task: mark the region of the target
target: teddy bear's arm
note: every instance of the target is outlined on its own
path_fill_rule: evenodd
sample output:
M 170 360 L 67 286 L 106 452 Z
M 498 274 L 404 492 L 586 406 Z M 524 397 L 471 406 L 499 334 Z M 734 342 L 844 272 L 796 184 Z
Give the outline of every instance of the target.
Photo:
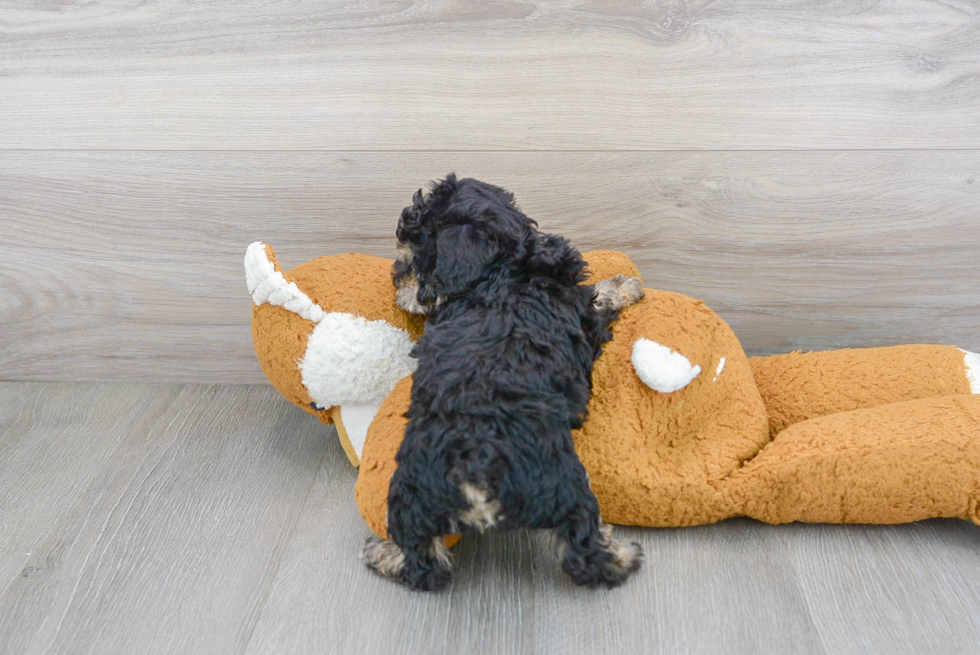
M 853 349 L 780 355 L 750 358 L 754 376 L 770 417 L 771 434 L 775 435 L 791 425 L 814 417 L 915 399 L 958 394 L 980 393 L 980 356 L 949 346 L 924 345 L 911 345 L 881 348 Z

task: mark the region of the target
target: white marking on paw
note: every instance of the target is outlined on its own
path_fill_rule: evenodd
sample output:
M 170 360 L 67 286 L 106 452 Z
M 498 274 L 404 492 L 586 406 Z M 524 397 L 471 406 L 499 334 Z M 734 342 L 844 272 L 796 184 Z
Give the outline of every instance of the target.
M 374 417 L 380 408 L 380 404 L 348 404 L 340 406 L 341 419 L 349 441 L 359 459 L 361 458 L 367 431 Z
M 976 394 L 980 394 L 980 354 L 960 349 L 965 354 L 964 359 L 965 373 L 970 385 L 971 393 Z
M 714 377 L 713 381 L 717 381 L 718 377 L 724 369 L 726 361 L 726 357 L 721 357 Z
M 647 339 L 642 338 L 634 342 L 631 359 L 634 369 L 641 380 L 648 386 L 656 391 L 663 393 L 672 393 L 685 387 L 701 373 L 701 366 L 692 366 L 690 361 L 682 355 L 672 351 L 667 347 Z
M 253 242 L 247 249 L 244 261 L 247 286 L 255 305 L 259 306 L 266 303 L 282 307 L 297 314 L 310 321 L 318 322 L 326 315 L 325 311 L 298 288 L 294 282 L 287 282 L 282 273 L 276 270 L 274 265 L 268 258 L 265 244 L 261 242 Z

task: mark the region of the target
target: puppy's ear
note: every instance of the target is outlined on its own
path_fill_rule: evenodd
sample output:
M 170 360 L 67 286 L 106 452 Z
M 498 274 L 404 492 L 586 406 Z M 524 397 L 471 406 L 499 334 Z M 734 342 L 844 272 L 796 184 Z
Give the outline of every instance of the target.
M 498 256 L 499 248 L 495 240 L 481 238 L 477 228 L 470 224 L 447 226 L 437 236 L 437 254 L 434 275 L 438 288 L 436 292 L 440 295 L 450 295 L 463 292 L 483 275 L 487 266 Z
M 548 275 L 564 284 L 577 284 L 585 279 L 585 263 L 580 254 L 567 240 L 560 236 L 544 234 L 535 239 L 529 249 L 527 264 L 528 268 Z

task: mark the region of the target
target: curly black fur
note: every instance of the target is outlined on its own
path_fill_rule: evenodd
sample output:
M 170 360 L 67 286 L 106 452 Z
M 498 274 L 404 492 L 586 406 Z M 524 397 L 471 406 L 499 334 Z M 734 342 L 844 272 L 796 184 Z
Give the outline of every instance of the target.
M 563 569 L 581 586 L 620 585 L 641 563 L 640 546 L 611 540 L 584 469 L 573 448 L 571 430 L 581 426 L 587 415 L 593 362 L 610 336 L 607 326 L 619 310 L 594 308 L 594 288 L 584 285 L 585 261 L 563 237 L 539 233 L 536 223 L 519 210 L 511 193 L 480 181 L 449 176 L 424 197 L 420 190 L 400 219 L 396 237 L 411 251 L 392 271 L 397 286 L 409 275 L 418 279 L 417 301 L 430 309 L 430 319 L 412 354 L 419 361 L 413 384 L 407 427 L 389 489 L 389 534 L 404 556 L 404 563 L 385 574 L 415 589 L 437 589 L 449 583 L 448 559 L 432 555 L 433 537 L 459 531 L 525 528 L 553 529 Z

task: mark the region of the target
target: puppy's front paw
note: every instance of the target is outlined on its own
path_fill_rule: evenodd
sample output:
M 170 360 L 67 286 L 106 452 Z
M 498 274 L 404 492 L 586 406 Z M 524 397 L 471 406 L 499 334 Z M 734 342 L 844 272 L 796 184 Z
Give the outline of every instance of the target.
M 644 296 L 642 285 L 639 278 L 620 274 L 611 278 L 599 281 L 594 287 L 596 295 L 594 306 L 598 309 L 605 309 L 620 310 L 641 300 Z

